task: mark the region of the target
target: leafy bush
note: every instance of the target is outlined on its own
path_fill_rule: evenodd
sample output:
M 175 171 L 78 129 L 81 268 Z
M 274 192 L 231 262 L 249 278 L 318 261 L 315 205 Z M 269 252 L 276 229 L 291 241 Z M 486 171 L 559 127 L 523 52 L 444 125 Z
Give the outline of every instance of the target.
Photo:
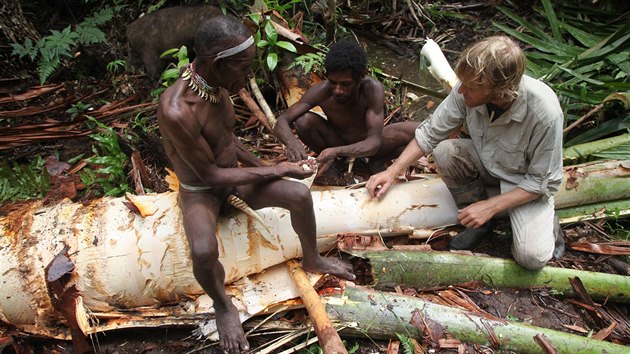
M 177 64 L 169 63 L 168 67 L 165 69 L 160 78 L 160 86 L 151 92 L 151 96 L 157 99 L 164 90 L 169 87 L 179 78 L 180 72 L 182 67 L 186 65 L 190 62 L 188 55 L 188 51 L 186 46 L 183 46 L 179 48 L 173 48 L 168 50 L 161 54 L 161 58 L 167 57 L 169 55 L 178 60 Z
M 14 201 L 42 197 L 47 193 L 50 188 L 50 178 L 45 166 L 45 160 L 39 156 L 29 164 L 19 164 L 15 163 L 0 165 L 0 202 L 11 200 Z
M 103 124 L 90 116 L 85 116 L 100 128 L 101 132 L 89 136 L 99 143 L 91 147 L 94 155 L 86 160 L 88 162 L 96 166 L 96 169 L 86 168 L 82 171 L 80 177 L 83 183 L 98 194 L 101 192 L 96 188 L 101 188 L 105 195 L 110 196 L 120 196 L 131 190 L 128 185 L 124 168 L 127 164 L 128 159 L 126 154 L 121 149 L 116 132 L 111 128 Z
M 27 56 L 33 61 L 38 60 L 38 72 L 41 85 L 57 70 L 61 63 L 63 57 L 71 58 L 76 48 L 81 45 L 102 43 L 106 43 L 106 38 L 105 33 L 98 28 L 112 19 L 121 6 L 114 7 L 106 7 L 78 24 L 73 31 L 69 25 L 61 31 L 51 30 L 51 34 L 40 39 L 37 43 L 33 43 L 32 40 L 27 38 L 23 44 L 13 43 L 11 45 L 13 49 L 12 54 L 18 56 L 20 59 Z

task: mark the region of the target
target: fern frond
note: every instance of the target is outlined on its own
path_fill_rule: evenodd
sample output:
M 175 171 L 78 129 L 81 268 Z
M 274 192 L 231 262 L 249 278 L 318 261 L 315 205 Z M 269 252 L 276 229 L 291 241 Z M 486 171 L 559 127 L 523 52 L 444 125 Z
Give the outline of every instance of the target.
M 52 34 L 44 38 L 40 43 L 40 52 L 45 61 L 54 61 L 54 59 L 63 56 L 72 56 L 72 50 L 77 44 L 78 33 L 71 31 L 71 29 L 69 25 L 60 32 L 55 30 L 51 30 Z
M 114 15 L 114 9 L 108 6 L 107 6 L 86 19 L 79 24 L 78 27 L 97 27 L 106 23 L 112 19 Z
M 33 61 L 37 55 L 38 49 L 35 45 L 34 47 L 32 40 L 29 38 L 27 38 L 23 45 L 16 43 L 12 43 L 11 45 L 13 49 L 12 55 L 17 55 L 19 59 L 22 59 L 23 57 L 28 55 Z
M 41 59 L 38 64 L 38 69 L 40 84 L 44 84 L 48 77 L 53 74 L 58 67 L 61 61 L 59 56 L 54 58 L 50 58 L 50 60 Z
M 89 44 L 102 43 L 106 42 L 106 37 L 105 33 L 96 27 L 86 27 L 79 25 L 76 30 L 77 35 L 77 42 L 80 44 Z

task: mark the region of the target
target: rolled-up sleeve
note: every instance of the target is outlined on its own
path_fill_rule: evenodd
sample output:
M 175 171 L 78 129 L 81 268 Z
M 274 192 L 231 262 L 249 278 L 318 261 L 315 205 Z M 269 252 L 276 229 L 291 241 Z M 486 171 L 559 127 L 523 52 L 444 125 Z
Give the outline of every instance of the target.
M 533 134 L 531 143 L 527 149 L 527 153 L 530 163 L 526 173 L 523 179 L 517 186 L 529 192 L 545 195 L 549 197 L 558 191 L 563 178 L 562 161 L 562 124 L 563 118 L 561 113 L 553 118 L 549 124 L 539 126 Z
M 466 108 L 460 96 L 457 92 L 457 85 L 450 94 L 443 100 L 430 117 L 419 125 L 415 132 L 415 139 L 419 146 L 425 154 L 431 153 L 436 146 L 442 141 L 448 138 L 452 132 L 464 122 L 466 115 Z

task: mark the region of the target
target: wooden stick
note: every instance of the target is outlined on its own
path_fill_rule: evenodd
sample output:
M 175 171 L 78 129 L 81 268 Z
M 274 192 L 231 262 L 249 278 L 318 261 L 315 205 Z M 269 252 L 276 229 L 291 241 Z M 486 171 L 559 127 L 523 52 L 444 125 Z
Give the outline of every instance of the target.
M 299 262 L 294 259 L 286 261 L 290 275 L 296 286 L 302 300 L 310 316 L 314 329 L 324 353 L 330 353 L 347 354 L 347 351 L 337 332 L 333 326 L 330 320 L 318 294 L 313 288 Z
M 255 77 L 251 77 L 249 83 L 252 91 L 260 107 L 264 113 L 270 126 L 273 128 L 276 123 L 276 117 L 275 117 L 256 82 Z
M 603 103 L 596 105 L 593 109 L 577 120 L 563 130 L 563 134 L 568 132 L 575 127 L 580 124 L 585 120 L 603 108 Z
M 258 105 L 251 96 L 249 92 L 244 88 L 239 91 L 239 96 L 247 106 L 263 125 L 273 134 L 273 129 L 269 121 L 263 112 Z

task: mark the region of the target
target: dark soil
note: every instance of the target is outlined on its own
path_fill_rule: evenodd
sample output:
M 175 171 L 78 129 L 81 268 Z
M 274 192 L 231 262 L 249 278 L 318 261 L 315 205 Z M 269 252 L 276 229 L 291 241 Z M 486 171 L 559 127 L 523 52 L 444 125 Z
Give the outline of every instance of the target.
M 47 107 L 64 100 L 90 104 L 95 111 L 111 102 L 135 96 L 127 105 L 152 102 L 150 91 L 154 88 L 142 74 L 111 74 L 103 69 L 112 60 L 129 57 L 124 37 L 124 26 L 145 9 L 130 6 L 116 24 L 108 27 L 111 46 L 85 47 L 73 67 L 69 62 L 48 82 L 63 84 L 63 89 L 30 100 L 0 105 L 1 111 L 12 111 L 27 107 Z M 341 24 L 390 49 L 397 55 L 417 59 L 422 37 L 442 38 L 447 56 L 453 61 L 461 50 L 472 42 L 495 32 L 491 21 L 505 21 L 494 7 L 502 1 L 487 0 L 461 10 L 463 18 L 441 17 L 436 25 L 423 20 L 423 28 L 412 35 L 407 35 L 414 22 L 406 11 L 392 15 L 384 12 L 381 21 L 348 21 Z M 560 294 L 553 294 L 545 289 L 511 290 L 486 288 L 480 289 L 462 289 L 472 302 L 493 316 L 561 331 L 581 334 L 578 329 L 596 332 L 604 327 L 593 315 Z M 192 328 L 148 328 L 135 330 L 113 331 L 91 337 L 91 348 L 99 353 L 222 353 L 211 344 L 191 336 Z M 118 129 L 123 150 L 127 155 L 139 150 L 150 177 L 150 189 L 155 192 L 166 192 L 165 170 L 170 164 L 163 151 L 153 108 L 143 113 L 146 117 L 145 127 L 132 126 L 131 121 L 136 111 L 110 117 L 108 124 Z M 94 140 L 86 136 L 87 126 L 80 126 L 81 134 L 69 134 L 64 138 L 37 141 L 0 151 L 0 161 L 27 162 L 38 156 L 46 157 L 53 156 L 64 163 L 82 155 L 90 156 Z M 0 96 L 5 97 L 24 92 L 38 84 L 33 64 L 10 55 L 10 48 L 3 44 L 0 48 L 0 58 L 3 62 L 0 81 Z M 0 323 L 0 349 L 7 353 L 74 353 L 70 342 L 36 338 L 15 332 Z M 24 14 L 42 34 L 53 28 L 61 29 L 73 22 L 73 18 L 90 12 L 82 1 L 69 1 L 76 6 L 71 14 L 61 1 L 38 10 L 33 6 L 24 8 Z M 552 266 L 627 275 L 627 259 L 587 254 L 569 250 L 562 259 L 551 261 Z M 248 116 L 243 116 L 236 133 L 271 162 L 283 158 L 272 150 L 277 144 L 272 137 L 261 138 L 262 127 L 246 125 Z M 56 109 L 29 116 L 0 118 L 0 128 L 29 124 L 36 125 L 51 120 L 71 124 L 73 120 L 66 111 L 73 106 L 69 103 Z M 503 224 L 472 251 L 509 259 L 511 241 Z M 385 353 L 390 342 L 351 338 L 345 338 L 348 348 L 358 345 L 357 353 Z M 574 231 L 576 226 L 588 229 L 588 225 L 569 225 L 565 231 L 567 241 L 587 238 L 591 241 L 601 240 L 600 234 Z M 76 181 L 77 193 L 71 198 L 78 202 L 96 197 Z M 357 6 L 353 11 L 343 10 L 351 18 L 363 18 L 362 14 L 379 12 L 373 8 Z M 251 338 L 252 347 L 275 338 L 274 334 Z M 397 33 L 392 27 L 383 28 L 387 19 L 400 20 L 403 24 Z M 533 0 L 520 3 L 518 10 L 525 16 L 532 10 Z M 416 112 L 402 110 L 392 121 L 411 119 Z M 307 317 L 301 309 L 285 315 L 284 320 Z M 357 273 L 369 273 L 369 264 L 354 262 Z M 19 208 L 19 204 L 5 203 L 0 214 Z M 628 318 L 628 306 L 619 306 L 617 310 Z M 420 289 L 406 289 L 405 292 L 420 293 Z M 169 1 L 166 5 L 178 5 L 177 1 Z M 459 2 L 445 1 L 456 7 Z M 434 352 L 455 352 L 442 349 Z M 295 344 L 305 340 L 301 337 Z M 406 239 L 400 243 L 411 243 Z

